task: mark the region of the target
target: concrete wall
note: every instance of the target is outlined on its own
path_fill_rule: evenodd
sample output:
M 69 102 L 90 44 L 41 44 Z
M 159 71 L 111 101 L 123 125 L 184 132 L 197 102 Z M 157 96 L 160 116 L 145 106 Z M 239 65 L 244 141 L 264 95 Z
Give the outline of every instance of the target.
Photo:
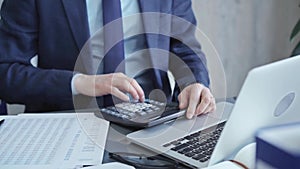
M 289 41 L 289 35 L 300 16 L 299 0 L 213 0 L 193 0 L 193 6 L 198 22 L 198 27 L 205 33 L 215 46 L 223 63 L 226 76 L 228 97 L 237 95 L 246 76 L 248 71 L 252 68 L 261 65 L 288 57 L 290 54 L 292 49 L 296 44 Z M 217 66 L 210 62 L 210 68 Z M 207 55 L 208 60 L 210 61 L 210 55 Z M 202 45 L 207 47 L 207 44 Z

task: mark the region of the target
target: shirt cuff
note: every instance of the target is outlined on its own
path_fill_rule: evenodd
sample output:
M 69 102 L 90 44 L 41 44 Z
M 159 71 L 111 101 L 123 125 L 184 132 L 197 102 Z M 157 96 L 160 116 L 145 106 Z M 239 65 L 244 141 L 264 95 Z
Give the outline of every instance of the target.
M 72 77 L 71 84 L 72 95 L 78 95 L 79 94 L 75 87 L 74 81 L 77 76 L 81 75 L 82 74 L 78 73 L 76 74 Z

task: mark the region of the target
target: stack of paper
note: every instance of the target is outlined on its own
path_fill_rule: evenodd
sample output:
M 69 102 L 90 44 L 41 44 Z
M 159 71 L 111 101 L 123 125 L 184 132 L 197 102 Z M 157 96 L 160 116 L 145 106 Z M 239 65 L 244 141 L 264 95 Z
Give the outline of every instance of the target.
M 5 116 L 5 122 L 0 127 L 0 168 L 11 169 L 28 168 L 33 169 L 37 168 L 66 169 L 72 169 L 84 165 L 94 165 L 101 164 L 109 125 L 109 122 L 95 117 L 93 113 L 83 113 L 77 114 L 73 113 L 61 114 L 27 114 L 15 116 Z

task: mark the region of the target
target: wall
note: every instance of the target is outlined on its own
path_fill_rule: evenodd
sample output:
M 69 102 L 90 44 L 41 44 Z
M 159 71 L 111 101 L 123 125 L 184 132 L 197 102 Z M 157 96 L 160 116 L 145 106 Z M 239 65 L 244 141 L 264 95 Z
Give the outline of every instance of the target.
M 219 54 L 225 70 L 227 85 L 227 90 L 228 96 L 235 96 L 237 95 L 248 72 L 251 68 L 284 58 L 290 55 L 292 48 L 297 44 L 289 42 L 289 35 L 300 16 L 299 0 L 225 0 L 193 0 L 193 6 L 198 22 L 198 26 L 209 38 L 215 46 Z M 211 67 L 215 67 L 214 63 L 209 63 Z M 210 61 L 210 55 L 206 56 Z M 202 45 L 207 46 L 207 44 Z

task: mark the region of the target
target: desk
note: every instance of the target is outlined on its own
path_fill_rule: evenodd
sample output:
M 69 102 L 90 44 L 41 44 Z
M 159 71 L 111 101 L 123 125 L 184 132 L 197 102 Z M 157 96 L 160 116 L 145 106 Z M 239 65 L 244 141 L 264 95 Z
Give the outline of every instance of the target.
M 111 153 L 117 152 L 130 153 L 139 154 L 143 154 L 147 156 L 149 156 L 158 155 L 142 147 L 132 143 L 126 138 L 126 135 L 131 132 L 136 131 L 132 128 L 130 128 L 122 126 L 112 123 L 110 123 L 109 131 L 108 131 L 103 160 L 103 163 L 115 162 L 115 160 L 109 157 L 109 152 L 113 152 Z M 76 114 L 77 113 L 92 112 L 97 111 L 99 110 L 91 109 L 86 109 L 82 110 L 76 110 Z M 65 113 L 74 113 L 75 111 L 73 110 L 70 110 L 66 111 L 62 111 Z M 184 169 L 188 168 L 184 166 L 180 166 L 180 168 Z M 63 113 L 60 111 L 56 111 L 58 112 L 50 112 L 53 113 Z
M 114 162 L 115 160 L 109 157 L 109 152 L 122 152 L 138 154 L 144 154 L 148 156 L 150 156 L 157 155 L 157 154 L 153 152 L 135 144 L 131 143 L 126 137 L 127 134 L 134 131 L 134 129 L 130 129 L 116 124 L 111 123 L 110 126 L 109 132 L 107 137 L 106 148 L 104 155 L 103 163 Z M 181 165 L 180 164 L 179 168 L 186 169 L 188 169 L 188 167 Z
M 113 161 L 114 160 L 109 158 L 108 152 L 123 152 L 139 154 L 143 154 L 151 156 L 156 155 L 155 153 L 148 150 L 132 143 L 126 138 L 126 135 L 129 133 L 135 131 L 132 129 L 124 127 L 111 123 L 110 129 L 108 134 L 108 138 L 106 144 L 106 150 L 109 151 L 105 153 L 103 163 L 104 161 L 104 163 Z M 230 103 L 235 103 L 235 98 L 230 98 L 228 99 L 219 99 L 216 101 L 226 101 Z M 180 167 L 184 168 L 188 168 L 189 167 L 183 166 Z
M 106 163 L 114 161 L 114 160 L 109 157 L 108 152 L 112 152 L 112 153 L 116 152 L 131 153 L 138 154 L 136 155 L 142 154 L 147 156 L 151 156 L 158 155 L 154 153 L 135 144 L 132 144 L 126 137 L 127 134 L 133 131 L 134 131 L 134 129 L 126 127 L 125 127 L 111 123 L 110 128 L 108 132 L 106 143 L 106 148 L 105 146 L 106 151 L 104 156 L 103 163 Z M 74 109 L 69 111 L 65 111 L 61 112 L 62 111 L 54 112 L 49 112 L 51 113 L 55 116 L 61 113 L 74 113 Z M 80 114 L 86 112 L 93 112 L 96 110 L 90 109 L 84 109 L 86 110 L 75 111 Z M 188 168 L 184 166 L 183 166 L 180 168 Z M 186 125 L 185 121 L 184 123 L 180 124 Z M 95 131 L 99 131 L 97 127 Z M 97 118 L 91 114 L 90 114 L 91 116 Z M 203 123 L 199 123 L 203 125 L 205 124 Z M 93 157 L 97 157 L 95 154 Z M 80 164 L 82 164 L 81 161 Z

